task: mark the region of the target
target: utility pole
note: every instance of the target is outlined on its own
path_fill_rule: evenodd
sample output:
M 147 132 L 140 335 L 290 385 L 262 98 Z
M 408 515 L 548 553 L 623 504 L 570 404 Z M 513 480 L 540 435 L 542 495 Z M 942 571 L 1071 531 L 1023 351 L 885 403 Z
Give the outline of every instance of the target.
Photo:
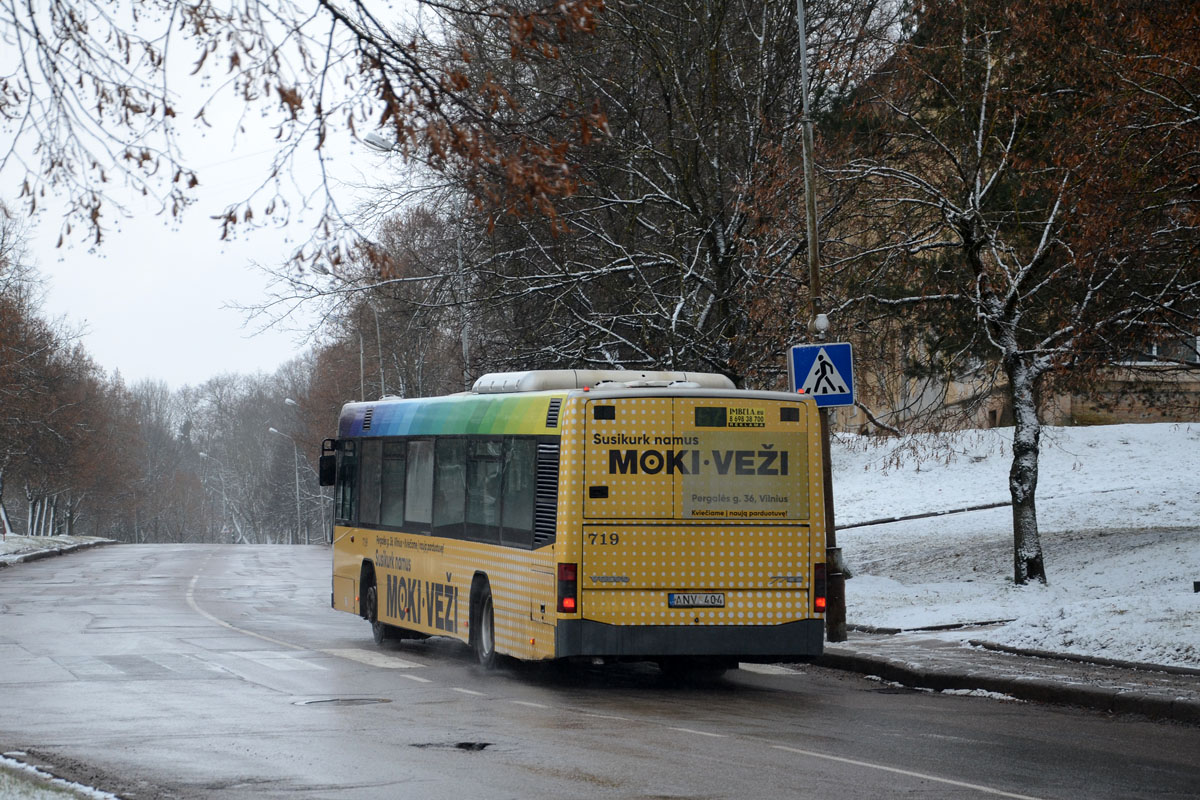
M 805 15 L 804 0 L 796 0 L 801 66 L 802 120 L 802 149 L 805 192 L 807 250 L 810 288 L 810 314 L 809 333 L 817 341 L 824 341 L 828 329 L 828 321 L 824 314 L 819 269 L 818 235 L 813 160 L 813 137 L 809 101 Z M 824 508 L 826 528 L 827 598 L 826 622 L 827 638 L 830 642 L 846 641 L 845 579 L 842 565 L 841 552 L 836 543 L 832 474 L 830 459 L 830 436 L 829 409 L 822 406 L 819 410 L 822 454 L 824 467 L 823 481 Z
M 364 342 L 361 330 L 361 328 L 358 333 L 360 348 L 360 400 L 365 401 L 366 399 L 365 388 L 365 379 Z

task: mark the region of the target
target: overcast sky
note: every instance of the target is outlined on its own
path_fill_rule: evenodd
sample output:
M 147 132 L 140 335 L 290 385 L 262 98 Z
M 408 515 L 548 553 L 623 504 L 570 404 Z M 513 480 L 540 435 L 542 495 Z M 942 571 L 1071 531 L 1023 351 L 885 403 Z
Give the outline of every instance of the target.
M 30 221 L 29 256 L 46 283 L 44 314 L 82 332 L 83 346 L 108 373 L 118 369 L 128 384 L 147 378 L 165 381 L 173 388 L 199 384 L 222 372 L 269 372 L 308 349 L 302 330 L 262 330 L 232 306 L 253 306 L 267 299 L 268 278 L 252 265 L 279 266 L 308 238 L 320 210 L 300 212 L 305 196 L 315 194 L 318 205 L 323 201 L 312 138 L 301 143 L 295 154 L 306 163 L 294 164 L 284 191 L 294 213 L 286 229 L 266 227 L 243 233 L 237 241 L 222 241 L 214 215 L 245 199 L 268 178 L 277 143 L 273 126 L 280 117 L 268 102 L 247 105 L 225 82 L 227 75 L 210 64 L 194 75 L 196 51 L 191 41 L 171 50 L 170 83 L 176 115 L 174 125 L 185 164 L 196 171 L 201 182 L 196 201 L 181 220 L 172 220 L 139 196 L 121 197 L 118 177 L 103 188 L 127 207 L 127 217 L 110 204 L 103 207 L 104 242 L 92 249 L 84 224 L 74 220 L 74 239 L 57 248 L 65 198 L 39 195 L 40 213 Z M 354 198 L 367 196 L 346 186 L 361 185 L 386 170 L 391 157 L 355 143 L 349 130 L 332 128 L 323 149 L 344 214 L 353 212 Z M 0 178 L 0 199 L 20 214 L 27 210 L 17 192 L 22 183 L 21 160 L 13 158 Z M 26 125 L 13 150 L 36 169 L 39 131 Z M 15 122 L 0 127 L 0 135 L 15 133 Z M 12 52 L 2 52 L 0 64 L 9 68 Z M 208 99 L 203 124 L 194 115 Z M 143 21 L 152 26 L 164 23 L 153 15 Z M 108 130 L 118 140 L 134 134 Z M 264 203 L 252 206 L 260 220 Z
M 246 314 L 232 306 L 251 306 L 268 299 L 268 278 L 252 265 L 279 266 L 308 235 L 316 213 L 300 214 L 284 229 L 268 227 L 248 231 L 235 241 L 221 241 L 219 224 L 211 218 L 231 202 L 243 199 L 265 176 L 273 151 L 261 147 L 270 141 L 247 142 L 231 153 L 230 140 L 210 135 L 201 148 L 188 153 L 202 180 L 203 192 L 181 221 L 174 221 L 139 202 L 130 205 L 131 217 L 118 219 L 114 209 L 106 211 L 107 233 L 99 249 L 78 238 L 56 249 L 62 217 L 49 209 L 36 219 L 29 254 L 47 283 L 45 314 L 81 331 L 87 352 L 109 373 L 118 369 L 127 384 L 147 378 L 164 381 L 174 388 L 201 383 L 222 372 L 269 372 L 308 349 L 301 327 L 311 319 L 301 318 L 289 329 L 262 330 L 259 321 L 247 323 Z M 342 180 L 361 184 L 363 170 L 377 169 L 389 158 L 362 146 L 347 148 L 347 154 L 333 158 Z M 305 171 L 312 188 L 318 185 L 314 169 Z M 301 202 L 299 189 L 291 202 Z
M 151 216 L 123 223 L 120 230 L 111 232 L 101 247 L 92 253 L 78 243 L 56 249 L 58 219 L 42 218 L 31 253 L 48 283 L 46 310 L 50 317 L 64 317 L 69 327 L 83 331 L 83 344 L 95 360 L 110 373 L 118 369 L 128 384 L 146 378 L 165 381 L 174 388 L 187 384 L 196 385 L 221 372 L 269 372 L 304 350 L 294 333 L 272 330 L 254 336 L 256 329 L 246 327 L 243 313 L 227 306 L 234 304 L 250 305 L 266 298 L 266 279 L 249 265 L 255 262 L 272 263 L 286 247 L 283 234 L 273 230 L 260 231 L 244 241 L 220 242 L 217 226 L 196 208 L 181 225 L 169 226 L 163 219 Z

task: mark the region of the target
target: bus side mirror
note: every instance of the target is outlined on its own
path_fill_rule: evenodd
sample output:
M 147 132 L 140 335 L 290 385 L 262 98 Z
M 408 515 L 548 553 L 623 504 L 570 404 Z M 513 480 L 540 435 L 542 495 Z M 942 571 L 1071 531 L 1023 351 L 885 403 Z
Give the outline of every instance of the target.
M 333 455 L 322 455 L 319 459 L 319 484 L 322 486 L 332 486 L 335 484 L 336 470 L 336 457 Z

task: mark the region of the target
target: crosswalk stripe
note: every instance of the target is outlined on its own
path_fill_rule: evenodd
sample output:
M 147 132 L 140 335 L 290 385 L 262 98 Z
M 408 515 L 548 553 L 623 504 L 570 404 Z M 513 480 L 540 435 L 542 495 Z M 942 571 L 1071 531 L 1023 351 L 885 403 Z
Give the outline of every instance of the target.
M 378 652 L 354 648 L 355 649 L 324 649 L 319 652 L 329 655 L 354 661 L 376 667 L 390 669 L 410 669 L 426 667 L 426 665 L 418 662 L 410 661 Z

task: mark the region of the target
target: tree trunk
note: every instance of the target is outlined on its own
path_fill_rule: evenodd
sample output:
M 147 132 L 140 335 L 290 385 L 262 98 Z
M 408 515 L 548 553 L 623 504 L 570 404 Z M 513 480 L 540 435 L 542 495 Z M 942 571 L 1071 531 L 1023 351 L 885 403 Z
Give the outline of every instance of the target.
M 85 492 L 83 497 L 76 498 L 73 493 L 67 495 L 65 515 L 66 536 L 74 536 L 79 518 L 80 509 L 82 506 L 87 493 Z
M 44 516 L 45 498 L 41 497 L 35 497 L 30 493 L 27 492 L 31 498 L 29 502 L 29 513 L 28 530 L 30 536 L 43 536 L 43 531 L 42 527 Z
M 9 534 L 13 532 L 3 498 L 3 491 L 4 485 L 3 474 L 3 470 L 0 468 L 0 535 L 5 537 Z
M 31 536 L 36 536 L 37 532 L 35 526 L 35 517 L 37 505 L 36 500 L 27 482 L 25 486 L 26 506 L 26 535 Z
M 1047 583 L 1037 522 L 1035 497 L 1037 482 L 1041 424 L 1038 418 L 1036 377 L 1028 364 L 1018 356 L 1005 359 L 1014 414 L 1013 452 L 1009 483 L 1013 514 L 1014 554 L 1014 583 L 1022 586 L 1032 580 Z

